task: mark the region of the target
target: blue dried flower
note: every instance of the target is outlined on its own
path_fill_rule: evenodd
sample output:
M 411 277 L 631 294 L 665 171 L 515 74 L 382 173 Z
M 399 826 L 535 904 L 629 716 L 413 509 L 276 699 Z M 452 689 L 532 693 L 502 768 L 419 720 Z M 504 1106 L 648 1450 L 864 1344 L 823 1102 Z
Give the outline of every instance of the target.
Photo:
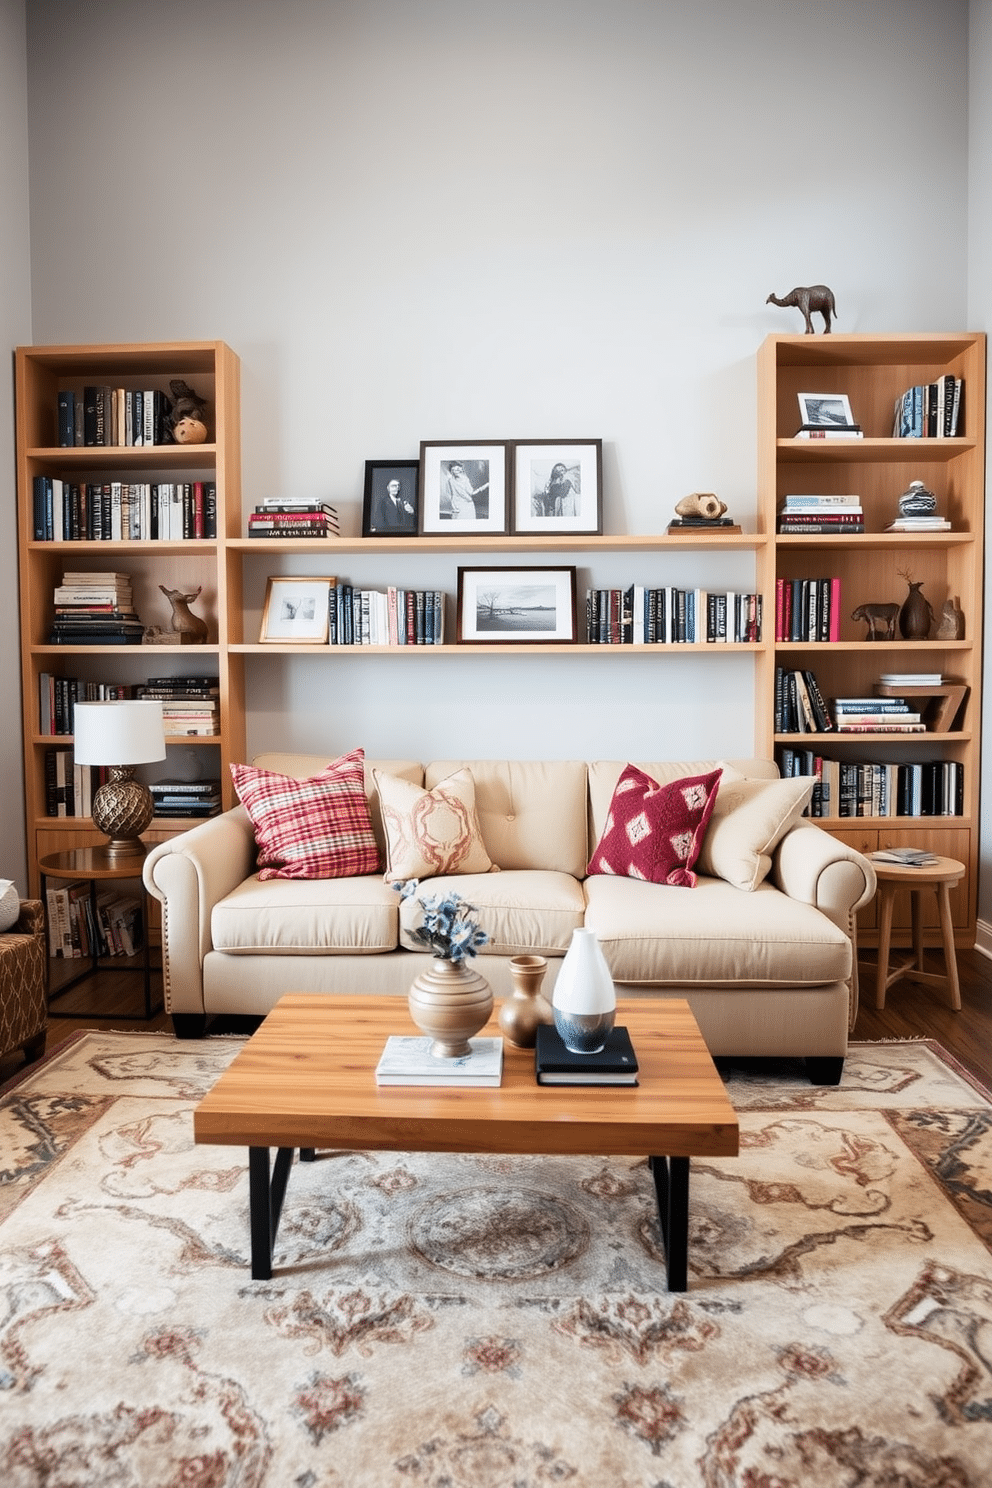
M 455 893 L 444 897 L 437 895 L 420 900 L 421 924 L 410 931 L 411 937 L 419 943 L 428 947 L 436 958 L 458 962 L 476 954 L 479 947 L 487 943 L 489 938 L 472 916 L 477 913 L 477 909 Z M 412 879 L 392 885 L 404 900 L 414 895 L 419 886 L 419 880 Z

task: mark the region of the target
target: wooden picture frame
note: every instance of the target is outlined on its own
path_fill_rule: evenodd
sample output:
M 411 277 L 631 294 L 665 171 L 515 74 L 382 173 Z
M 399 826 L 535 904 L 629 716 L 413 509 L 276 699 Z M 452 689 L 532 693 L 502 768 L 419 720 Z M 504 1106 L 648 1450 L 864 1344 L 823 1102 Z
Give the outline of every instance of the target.
M 362 530 L 362 537 L 417 536 L 419 527 L 419 460 L 401 460 L 383 461 L 367 460 L 365 466 Z
M 577 642 L 577 571 L 575 567 L 528 567 L 511 568 L 459 567 L 457 595 L 457 642 L 461 644 L 568 644 Z
M 598 439 L 571 440 L 519 440 L 512 445 L 513 513 L 512 531 L 515 535 L 536 534 L 600 534 L 602 530 L 602 441 Z
M 506 535 L 509 530 L 509 442 L 480 440 L 456 442 L 421 441 L 420 450 L 420 534 L 425 535 Z
M 273 576 L 268 578 L 259 638 L 260 643 L 301 644 L 326 644 L 329 636 L 330 591 L 336 580 L 327 576 Z

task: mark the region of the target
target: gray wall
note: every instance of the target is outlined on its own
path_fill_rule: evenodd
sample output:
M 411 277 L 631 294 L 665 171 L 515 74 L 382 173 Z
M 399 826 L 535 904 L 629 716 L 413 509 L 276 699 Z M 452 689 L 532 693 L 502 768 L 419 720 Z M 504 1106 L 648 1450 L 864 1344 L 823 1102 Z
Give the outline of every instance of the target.
M 221 0 L 161 7 L 35 0 L 28 6 L 33 340 L 37 343 L 223 337 L 242 356 L 246 507 L 267 493 L 325 493 L 340 506 L 345 531 L 359 531 L 364 460 L 416 456 L 420 439 L 602 436 L 605 446 L 605 524 L 613 532 L 661 531 L 681 495 L 715 489 L 746 526 L 754 514 L 756 349 L 767 332 L 800 330 L 798 314 L 764 305 L 768 292 L 823 279 L 835 288 L 843 332 L 968 328 L 968 7 L 965 0 L 848 0 L 798 5 L 792 0 L 570 0 L 417 0 L 287 0 L 268 6 Z M 746 752 L 752 745 L 752 673 L 747 661 L 607 657 L 261 663 L 251 671 L 249 749 L 366 747 L 371 753 L 666 757 Z M 647 555 L 578 565 L 585 581 L 751 585 L 750 562 Z M 360 555 L 334 565 L 348 580 L 455 587 L 455 558 L 375 559 Z M 252 603 L 275 565 L 253 561 Z

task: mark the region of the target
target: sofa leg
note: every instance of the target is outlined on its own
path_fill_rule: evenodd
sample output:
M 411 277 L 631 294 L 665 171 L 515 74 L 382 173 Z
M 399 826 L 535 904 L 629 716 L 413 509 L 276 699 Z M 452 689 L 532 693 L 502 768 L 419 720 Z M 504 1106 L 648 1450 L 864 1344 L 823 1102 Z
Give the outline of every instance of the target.
M 171 1018 L 174 1034 L 177 1039 L 199 1039 L 205 1037 L 206 1027 L 206 1015 L 186 1014 L 172 1014 Z
M 26 1064 L 30 1064 L 40 1059 L 45 1053 L 47 1034 L 47 1030 L 43 1030 L 24 1043 L 23 1048 Z
M 844 1058 L 831 1056 L 817 1056 L 805 1058 L 806 1070 L 810 1083 L 816 1085 L 835 1086 L 840 1084 L 844 1065 Z

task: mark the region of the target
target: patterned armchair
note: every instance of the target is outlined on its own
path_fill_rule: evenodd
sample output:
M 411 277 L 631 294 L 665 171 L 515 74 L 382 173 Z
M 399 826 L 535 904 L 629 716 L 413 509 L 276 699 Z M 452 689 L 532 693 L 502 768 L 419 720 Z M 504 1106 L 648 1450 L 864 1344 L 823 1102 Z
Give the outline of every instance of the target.
M 43 906 L 40 900 L 21 900 L 19 918 L 11 930 L 0 935 L 0 1057 L 22 1046 L 28 1063 L 40 1058 L 45 1048 L 47 1021 L 46 977 L 47 959 Z

